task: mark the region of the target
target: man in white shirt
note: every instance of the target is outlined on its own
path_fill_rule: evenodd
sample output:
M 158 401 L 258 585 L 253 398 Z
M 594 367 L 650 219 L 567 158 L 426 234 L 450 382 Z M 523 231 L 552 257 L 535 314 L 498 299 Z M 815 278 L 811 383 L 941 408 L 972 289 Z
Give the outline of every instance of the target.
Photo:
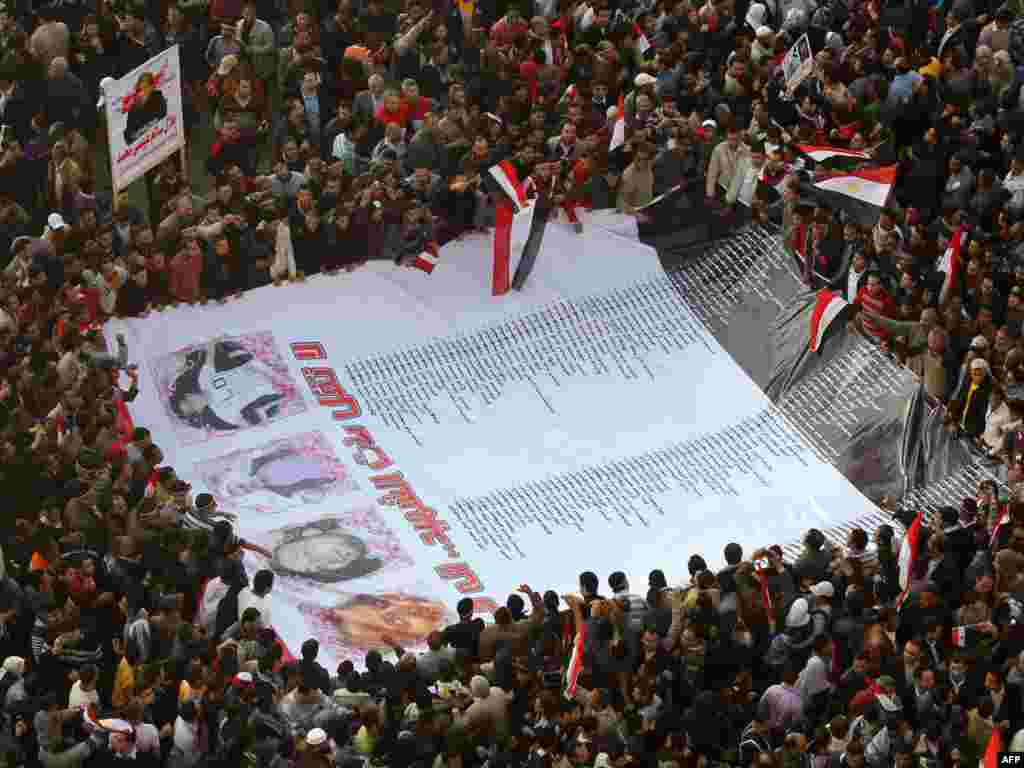
M 832 649 L 831 640 L 828 636 L 822 635 L 816 638 L 813 646 L 814 650 L 798 679 L 798 685 L 805 703 L 805 713 L 812 718 L 827 711 L 829 696 L 833 686 L 829 679 L 829 669 L 831 661 Z
M 240 617 L 249 608 L 254 608 L 259 611 L 262 624 L 266 626 L 272 626 L 272 600 L 270 594 L 273 588 L 274 574 L 269 570 L 260 570 L 254 576 L 252 585 L 241 590 L 238 597 L 238 608 Z
M 735 172 L 733 176 L 726 195 L 726 203 L 731 206 L 738 203 L 749 209 L 753 204 L 758 185 L 764 170 L 766 156 L 763 142 L 751 141 L 749 145 L 749 152 L 741 154 L 736 164 Z
M 725 140 L 716 145 L 712 151 L 706 178 L 706 197 L 711 198 L 717 198 L 720 189 L 724 192 L 729 190 L 734 176 L 742 149 L 740 141 L 740 131 L 734 127 L 730 127 Z
M 78 674 L 78 679 L 73 685 L 70 691 L 68 709 L 83 707 L 90 705 L 99 705 L 99 697 L 96 687 L 99 672 L 94 664 L 84 664 Z
M 846 299 L 852 302 L 856 297 L 860 288 L 860 282 L 865 276 L 868 270 L 867 256 L 862 252 L 858 252 L 854 256 L 847 275 Z

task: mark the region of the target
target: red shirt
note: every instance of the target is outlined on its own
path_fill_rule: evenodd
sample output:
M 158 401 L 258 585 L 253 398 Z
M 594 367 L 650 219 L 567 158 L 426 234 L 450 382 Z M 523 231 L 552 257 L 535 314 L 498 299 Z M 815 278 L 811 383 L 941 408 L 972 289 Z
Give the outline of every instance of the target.
M 897 308 L 895 302 L 883 288 L 878 298 L 871 296 L 866 285 L 859 290 L 854 303 L 858 304 L 864 309 L 891 320 L 897 316 Z M 889 334 L 885 329 L 873 323 L 865 316 L 861 322 L 865 330 L 880 340 L 886 340 Z
M 385 125 L 392 124 L 397 124 L 404 128 L 407 126 L 410 120 L 410 109 L 408 105 L 404 103 L 400 103 L 398 110 L 392 112 L 386 111 L 383 105 L 376 110 L 375 115 L 375 119 L 379 122 Z
M 424 96 L 420 96 L 416 103 L 410 104 L 403 100 L 403 106 L 407 111 L 409 120 L 423 120 L 425 116 L 431 109 L 431 100 Z

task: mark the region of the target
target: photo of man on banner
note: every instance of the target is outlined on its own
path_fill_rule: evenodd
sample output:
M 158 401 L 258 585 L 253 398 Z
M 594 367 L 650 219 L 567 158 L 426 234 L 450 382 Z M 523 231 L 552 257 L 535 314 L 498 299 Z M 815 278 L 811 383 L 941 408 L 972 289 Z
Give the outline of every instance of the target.
M 128 113 L 124 136 L 126 144 L 132 144 L 147 129 L 167 116 L 167 102 L 161 91 L 156 88 L 153 73 L 145 72 L 140 75 L 136 84 L 134 98 Z

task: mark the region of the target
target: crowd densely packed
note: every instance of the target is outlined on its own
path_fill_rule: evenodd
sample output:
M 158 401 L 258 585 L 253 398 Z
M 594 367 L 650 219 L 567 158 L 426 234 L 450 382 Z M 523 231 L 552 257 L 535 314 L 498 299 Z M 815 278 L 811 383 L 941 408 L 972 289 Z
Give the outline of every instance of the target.
M 554 768 L 729 765 L 758 768 L 870 768 L 974 765 L 997 730 L 1010 749 L 1024 749 L 1024 444 L 1024 142 L 1024 47 L 1016 3 L 834 0 L 684 1 L 539 0 L 521 5 L 502 0 L 290 0 L 56 0 L 49 4 L 4 0 L 0 7 L 0 250 L 11 258 L 0 275 L 0 481 L 5 508 L 0 576 L 0 757 L 5 764 L 65 768 L 130 760 L 183 768 L 204 765 L 319 768 L 363 764 Z M 699 554 L 688 560 L 691 582 L 676 589 L 655 569 L 644 593 L 619 573 L 579 575 L 579 596 L 521 590 L 485 624 L 464 599 L 458 622 L 426 637 L 427 652 L 367 655 L 367 670 L 322 668 L 314 639 L 290 656 L 273 633 L 273 573 L 245 573 L 240 542 L 208 493 L 193 497 L 144 429 L 131 426 L 124 406 L 138 391 L 123 354 L 111 356 L 99 326 L 109 315 L 141 315 L 171 304 L 225 300 L 249 288 L 386 259 L 407 267 L 421 251 L 491 225 L 495 207 L 485 172 L 507 159 L 530 189 L 552 189 L 555 214 L 577 225 L 580 206 L 638 212 L 658 193 L 682 184 L 657 215 L 685 218 L 712 209 L 781 220 L 788 247 L 805 256 L 807 282 L 835 287 L 863 310 L 855 322 L 922 377 L 929 395 L 948 406 L 949 429 L 975 441 L 1005 479 L 1009 494 L 990 484 L 933 516 L 904 602 L 895 553 L 903 529 L 854 530 L 838 548 L 812 529 L 796 562 L 784 562 L 778 545 L 748 553 L 731 543 L 716 574 Z M 199 155 L 208 176 L 190 179 L 174 157 L 145 176 L 146 211 L 108 193 L 103 78 L 123 76 L 172 43 L 180 46 L 189 153 Z M 787 177 L 797 143 L 851 147 L 901 167 L 895 201 L 870 228 L 806 197 L 798 177 Z M 781 80 L 782 56 L 806 31 L 816 52 L 814 73 L 792 94 Z M 949 281 L 940 257 L 963 236 L 961 279 Z M 773 202 L 767 179 L 778 176 L 783 199 Z M 612 141 L 617 117 L 624 116 L 624 142 Z

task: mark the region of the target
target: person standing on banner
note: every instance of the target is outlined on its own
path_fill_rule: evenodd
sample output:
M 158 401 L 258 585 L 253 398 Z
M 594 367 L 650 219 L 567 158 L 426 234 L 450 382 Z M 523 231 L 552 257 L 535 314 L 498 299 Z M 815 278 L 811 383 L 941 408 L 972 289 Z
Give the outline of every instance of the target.
M 654 197 L 654 186 L 653 163 L 655 152 L 654 146 L 645 141 L 636 145 L 632 161 L 626 168 L 621 177 L 617 202 L 618 211 L 633 215 L 637 215 Z
M 707 199 L 711 202 L 717 202 L 721 195 L 730 189 L 739 159 L 744 150 L 740 141 L 740 130 L 733 126 L 729 126 L 725 140 L 718 143 L 712 150 L 705 181 L 705 192 Z
M 747 151 L 740 154 L 725 198 L 726 205 L 740 213 L 743 220 L 749 219 L 751 215 L 751 210 L 754 205 L 758 187 L 764 168 L 766 157 L 764 143 L 759 141 L 747 140 Z

